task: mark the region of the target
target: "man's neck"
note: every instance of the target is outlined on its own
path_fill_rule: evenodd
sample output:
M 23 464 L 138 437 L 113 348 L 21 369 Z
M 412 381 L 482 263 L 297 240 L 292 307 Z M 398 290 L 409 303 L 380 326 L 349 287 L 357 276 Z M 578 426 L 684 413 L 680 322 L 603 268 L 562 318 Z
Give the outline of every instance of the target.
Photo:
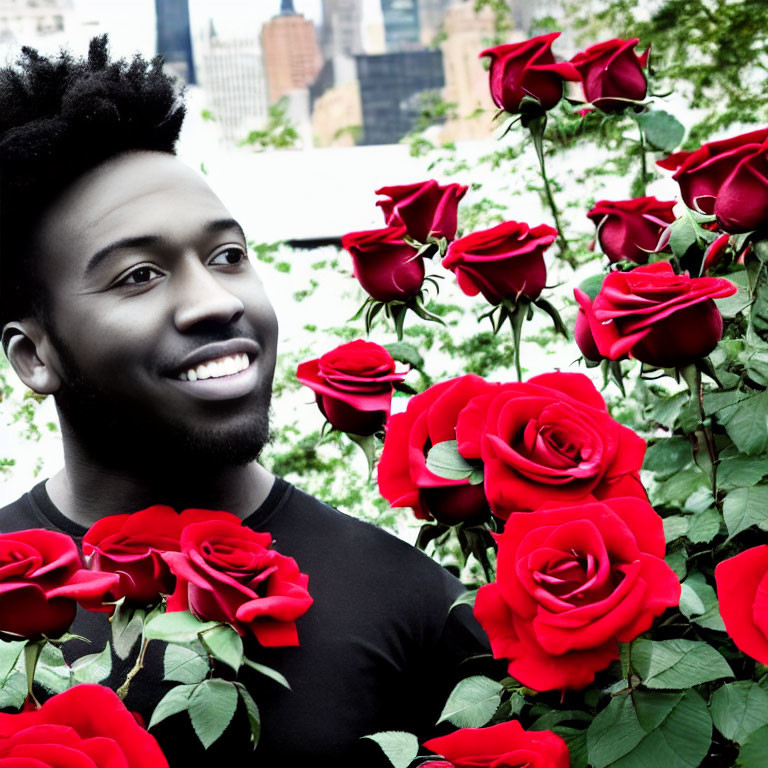
M 214 509 L 228 511 L 244 519 L 256 510 L 268 496 L 275 477 L 255 461 L 244 466 L 214 467 L 169 467 L 165 462 L 157 472 L 147 469 L 115 469 L 103 466 L 95 457 L 85 455 L 65 443 L 65 468 L 48 480 L 46 489 L 54 505 L 67 517 L 86 528 L 101 518 L 114 514 L 134 512 L 155 504 L 169 505 L 180 511 L 186 508 Z

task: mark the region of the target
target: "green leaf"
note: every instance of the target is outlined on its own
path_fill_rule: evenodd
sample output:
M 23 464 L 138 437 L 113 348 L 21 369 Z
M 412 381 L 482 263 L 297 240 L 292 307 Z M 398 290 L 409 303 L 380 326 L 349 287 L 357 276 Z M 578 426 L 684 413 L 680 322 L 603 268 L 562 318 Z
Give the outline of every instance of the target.
M 198 684 L 175 686 L 162 698 L 153 711 L 148 727 L 149 730 L 168 717 L 187 710 L 189 706 L 189 701 L 192 694 L 198 686 Z
M 768 486 L 763 485 L 735 489 L 727 494 L 723 503 L 723 514 L 730 538 L 755 525 L 763 530 L 768 530 Z
M 235 683 L 239 696 L 245 707 L 249 723 L 249 727 L 251 732 L 251 740 L 253 748 L 255 749 L 259 740 L 261 731 L 260 714 L 257 704 L 245 686 L 241 683 Z
M 450 695 L 440 716 L 438 723 L 448 720 L 458 728 L 475 727 L 481 727 L 489 721 L 499 705 L 503 686 L 499 683 L 484 676 L 472 676 L 459 682 Z
M 251 668 L 276 682 L 290 691 L 291 687 L 288 681 L 282 673 L 270 667 L 253 661 L 247 658 L 242 659 L 246 665 Z
M 210 669 L 207 657 L 190 648 L 169 642 L 165 649 L 164 656 L 164 680 L 190 684 L 201 682 L 206 676 Z
M 698 242 L 698 232 L 699 228 L 690 216 L 684 215 L 672 224 L 671 228 L 669 244 L 675 256 L 679 258 L 683 258 L 687 254 L 688 250 Z
M 760 481 L 768 472 L 768 462 L 763 458 L 754 458 L 741 455 L 723 459 L 718 465 L 717 472 L 717 481 L 719 487 L 726 490 L 754 485 Z
M 87 655 L 79 658 L 71 664 L 72 678 L 75 683 L 100 683 L 108 678 L 112 669 L 112 648 L 108 642 L 102 652 Z
M 427 468 L 436 475 L 449 479 L 463 479 L 471 476 L 475 468 L 472 464 L 459 454 L 457 440 L 439 442 L 432 446 L 429 451 L 426 460 Z
M 197 686 L 190 697 L 188 709 L 192 726 L 205 749 L 209 748 L 224 732 L 231 721 L 237 708 L 238 690 L 232 682 L 219 679 L 210 679 L 204 681 Z
M 663 481 L 659 482 L 653 490 L 653 499 L 656 504 L 662 504 L 678 508 L 683 507 L 687 499 L 701 489 L 706 489 L 708 485 L 706 477 L 698 468 L 691 467 L 680 471 Z
M 660 151 L 669 153 L 679 146 L 683 139 L 685 132 L 684 126 L 671 114 L 662 110 L 652 110 L 636 114 L 635 118 L 641 129 L 648 144 Z
M 692 446 L 690 441 L 679 437 L 674 437 L 659 440 L 648 447 L 643 464 L 643 468 L 652 472 L 661 477 L 666 478 L 680 471 L 690 464 L 693 460 Z
M 188 611 L 181 611 L 161 614 L 149 620 L 145 626 L 145 638 L 149 640 L 154 639 L 170 642 L 182 643 L 191 642 L 198 639 L 199 633 L 220 626 L 220 622 L 203 622 L 199 620 Z
M 694 689 L 676 693 L 668 693 L 636 691 L 631 695 L 616 695 L 595 718 L 587 731 L 587 745 L 590 764 L 596 768 L 696 768 L 707 754 L 711 740 L 712 725 L 706 703 Z
M 732 318 L 748 307 L 751 301 L 746 271 L 743 272 L 733 273 L 728 276 L 728 280 L 737 287 L 737 292 L 730 296 L 720 299 L 714 299 L 715 303 L 723 318 Z
M 688 528 L 689 518 L 683 515 L 673 515 L 662 519 L 665 538 L 667 544 L 680 538 L 686 534 Z
M 715 590 L 707 583 L 703 574 L 699 572 L 692 572 L 681 585 L 681 596 L 679 606 L 681 613 L 687 618 L 693 622 L 708 629 L 720 631 L 725 631 L 725 626 L 719 612 L 718 602 Z
M 674 572 L 680 579 L 684 578 L 687 572 L 687 553 L 685 548 L 679 547 L 667 552 L 665 557 L 665 561 Z
M 601 274 L 593 275 L 587 278 L 580 283 L 579 288 L 593 301 L 601 289 L 605 275 Z
M 740 402 L 733 410 L 728 417 L 725 423 L 726 432 L 739 450 L 748 455 L 756 455 L 768 451 L 768 390 Z M 723 419 L 718 413 L 718 420 Z
M 124 660 L 128 658 L 136 642 L 143 633 L 143 623 L 146 616 L 146 610 L 127 607 L 123 601 L 117 606 L 111 619 L 112 645 L 117 656 Z
M 201 634 L 201 641 L 213 657 L 231 667 L 235 672 L 239 671 L 243 661 L 243 642 L 241 636 L 229 625 L 220 625 Z
M 417 757 L 419 746 L 417 737 L 410 733 L 398 731 L 385 731 L 362 737 L 370 739 L 378 744 L 394 768 L 407 768 L 413 760 Z
M 468 605 L 473 608 L 476 600 L 478 589 L 464 591 L 452 604 L 449 610 L 461 605 Z
M 768 752 L 768 726 L 763 726 L 750 734 L 746 739 L 739 752 L 736 765 L 742 768 L 765 768 L 765 759 Z
M 668 428 L 673 428 L 684 406 L 689 402 L 690 398 L 688 392 L 680 392 L 669 397 L 657 398 L 656 401 L 650 409 L 650 417 L 655 421 Z
M 689 518 L 686 536 L 693 543 L 708 543 L 719 533 L 722 519 L 716 508 L 710 507 L 693 515 Z
M 733 672 L 723 657 L 708 643 L 678 639 L 658 641 L 639 639 L 632 644 L 632 665 L 642 679 L 645 686 L 654 689 L 682 689 L 725 677 L 734 677 Z
M 711 715 L 715 726 L 727 739 L 742 744 L 748 736 L 759 728 L 768 724 L 768 694 L 756 682 L 749 680 L 740 680 L 733 683 L 724 684 L 712 694 L 710 701 Z
M 20 709 L 26 700 L 28 693 L 26 677 L 25 673 L 19 670 L 13 670 L 5 679 L 0 687 L 0 709 Z
M 65 660 L 60 646 L 56 646 L 47 642 L 42 649 L 35 670 L 35 682 L 42 686 L 46 691 L 53 694 L 60 693 L 71 686 L 71 671 Z
M 409 343 L 405 342 L 393 342 L 384 346 L 394 360 L 407 364 L 418 370 L 423 370 L 425 363 L 423 358 L 416 347 Z
M 20 641 L 0 641 L 0 685 L 2 685 L 12 672 L 16 666 L 26 644 L 26 640 Z

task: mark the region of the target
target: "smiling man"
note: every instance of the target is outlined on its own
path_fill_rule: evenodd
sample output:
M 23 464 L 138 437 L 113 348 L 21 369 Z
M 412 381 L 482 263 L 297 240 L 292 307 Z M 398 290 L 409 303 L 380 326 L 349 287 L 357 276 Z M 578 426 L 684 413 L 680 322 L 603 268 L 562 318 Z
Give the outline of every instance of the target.
M 364 735 L 383 730 L 406 730 L 427 736 L 465 658 L 485 650 L 481 632 L 466 608 L 448 610 L 462 588 L 447 572 L 408 545 L 378 529 L 337 512 L 268 472 L 257 460 L 268 436 L 268 416 L 277 337 L 277 321 L 259 278 L 248 260 L 244 233 L 202 178 L 173 155 L 184 111 L 158 62 L 109 62 L 104 38 L 93 40 L 87 60 L 76 60 L 65 53 L 50 61 L 27 49 L 17 67 L 0 70 L 0 324 L 4 349 L 19 377 L 34 392 L 53 395 L 61 422 L 65 468 L 0 511 L 0 532 L 41 527 L 65 532 L 79 541 L 92 523 L 106 515 L 136 511 L 154 504 L 229 510 L 255 531 L 269 531 L 279 552 L 294 557 L 308 577 L 314 604 L 297 622 L 300 646 L 283 648 L 246 647 L 247 655 L 281 671 L 293 686 L 290 691 L 261 676 L 242 676 L 262 710 L 262 736 L 255 757 L 250 749 L 246 712 L 238 710 L 224 737 L 205 753 L 185 714 L 169 718 L 154 730 L 172 766 L 195 766 L 218 759 L 234 765 L 374 765 L 381 754 Z M 169 686 L 162 681 L 162 643 L 152 642 L 126 704 L 147 717 Z M 74 629 L 94 642 L 90 647 L 72 641 L 65 646 L 74 657 L 103 647 L 110 630 L 103 614 L 82 614 Z M 127 670 L 115 658 L 112 685 L 121 683 Z

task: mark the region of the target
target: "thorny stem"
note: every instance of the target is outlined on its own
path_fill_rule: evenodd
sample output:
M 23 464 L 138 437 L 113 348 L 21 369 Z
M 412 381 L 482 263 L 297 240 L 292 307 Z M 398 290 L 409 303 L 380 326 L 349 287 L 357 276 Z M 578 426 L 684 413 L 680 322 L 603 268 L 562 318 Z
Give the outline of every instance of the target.
M 133 667 L 128 673 L 124 682 L 117 690 L 116 693 L 121 700 L 124 700 L 127 695 L 130 684 L 133 679 L 143 667 L 147 648 L 149 643 L 149 639 L 143 639 L 141 650 Z
M 711 492 L 716 506 L 717 504 L 717 468 L 718 456 L 711 425 L 708 427 L 705 422 L 705 413 L 703 399 L 703 384 L 701 372 L 697 370 L 697 396 L 700 416 L 706 444 L 711 464 Z
M 530 121 L 529 128 L 539 163 L 540 172 L 548 205 L 552 214 L 558 234 L 557 241 L 561 251 L 560 256 L 573 268 L 577 267 L 576 261 L 570 252 L 569 244 L 565 237 L 560 221 L 559 213 L 551 189 L 546 169 L 543 141 L 544 132 L 547 118 L 545 114 Z

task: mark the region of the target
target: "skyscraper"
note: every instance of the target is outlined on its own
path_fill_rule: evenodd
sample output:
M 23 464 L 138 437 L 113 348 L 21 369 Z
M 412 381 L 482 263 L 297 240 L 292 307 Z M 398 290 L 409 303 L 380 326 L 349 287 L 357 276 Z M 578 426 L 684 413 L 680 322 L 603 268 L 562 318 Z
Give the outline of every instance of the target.
M 362 53 L 362 8 L 360 0 L 323 0 L 322 6 L 323 16 L 321 43 L 324 59 L 330 59 L 340 54 L 349 56 Z
M 269 91 L 270 102 L 274 103 L 291 91 L 305 89 L 313 82 L 322 65 L 322 59 L 316 38 L 314 24 L 302 15 L 295 12 L 292 0 L 281 0 L 281 12 L 263 25 L 261 35 L 261 42 Z
M 192 84 L 196 84 L 196 79 L 191 40 L 188 0 L 155 0 L 157 23 L 157 53 L 163 56 L 167 66 L 186 82 Z
M 432 45 L 441 30 L 445 14 L 451 0 L 418 0 L 418 7 L 421 41 L 426 46 Z
M 381 5 L 385 31 L 386 44 L 388 53 L 407 50 L 415 50 L 421 47 L 420 34 L 418 0 L 381 0 Z

